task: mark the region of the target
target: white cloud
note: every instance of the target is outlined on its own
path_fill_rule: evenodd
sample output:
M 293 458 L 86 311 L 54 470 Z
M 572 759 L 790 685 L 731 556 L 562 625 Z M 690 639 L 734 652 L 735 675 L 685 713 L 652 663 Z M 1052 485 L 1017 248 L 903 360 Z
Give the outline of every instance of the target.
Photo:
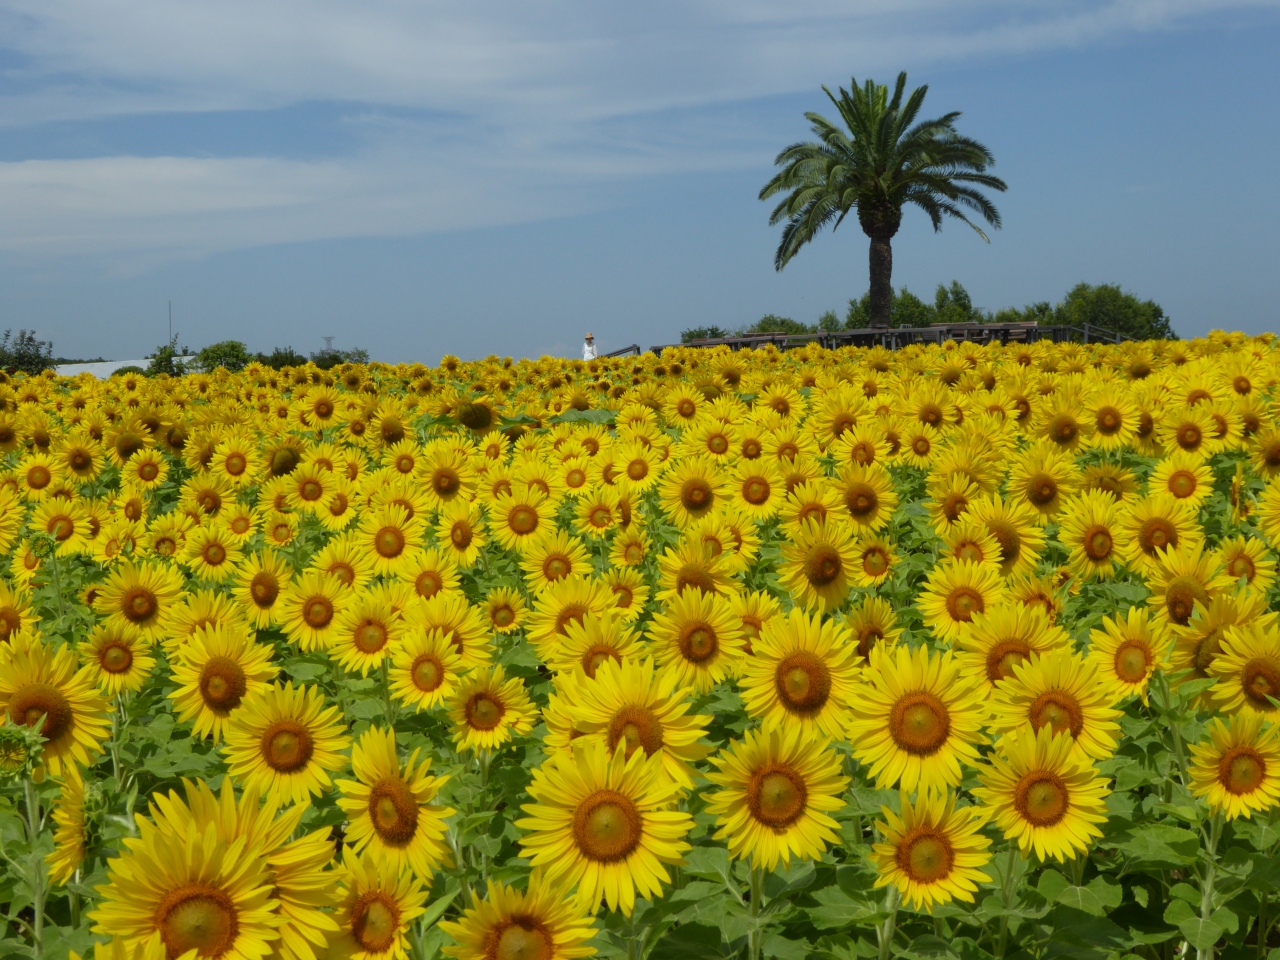
M 950 0 L 655 0 L 646 4 L 612 4 L 589 0 L 360 0 L 0 0 L 0 35 L 12 56 L 0 113 L 10 125 L 126 114 L 274 108 L 315 100 L 448 112 L 447 130 L 426 120 L 399 121 L 395 132 L 371 123 L 366 147 L 353 158 L 308 162 L 275 158 L 109 157 L 71 161 L 35 160 L 0 164 L 0 249 L 30 255 L 196 256 L 222 249 L 326 237 L 398 234 L 531 219 L 591 208 L 611 182 L 660 173 L 738 167 L 772 153 L 759 132 L 709 111 L 712 105 L 810 89 L 820 80 L 880 74 L 899 65 L 1077 45 L 1131 32 L 1170 28 L 1231 7 L 1276 6 L 1279 0 Z M 698 111 L 698 123 L 680 124 L 680 111 Z

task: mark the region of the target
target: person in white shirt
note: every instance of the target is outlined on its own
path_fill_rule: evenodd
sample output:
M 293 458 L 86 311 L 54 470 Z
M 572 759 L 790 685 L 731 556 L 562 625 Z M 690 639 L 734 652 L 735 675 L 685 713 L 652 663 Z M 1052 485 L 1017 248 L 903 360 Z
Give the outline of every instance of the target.
M 585 336 L 583 347 L 583 361 L 595 360 L 598 356 L 592 332 L 587 332 Z

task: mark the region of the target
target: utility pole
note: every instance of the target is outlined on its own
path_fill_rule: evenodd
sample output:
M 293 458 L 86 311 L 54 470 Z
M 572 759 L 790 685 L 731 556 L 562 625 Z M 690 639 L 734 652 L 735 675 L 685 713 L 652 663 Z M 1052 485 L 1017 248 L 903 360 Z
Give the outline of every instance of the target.
M 325 352 L 329 354 L 332 350 L 332 341 L 336 338 L 332 336 L 326 336 L 322 338 L 326 344 Z
M 169 337 L 168 342 L 171 343 L 173 338 L 172 331 L 172 303 L 170 299 L 168 302 L 168 333 Z

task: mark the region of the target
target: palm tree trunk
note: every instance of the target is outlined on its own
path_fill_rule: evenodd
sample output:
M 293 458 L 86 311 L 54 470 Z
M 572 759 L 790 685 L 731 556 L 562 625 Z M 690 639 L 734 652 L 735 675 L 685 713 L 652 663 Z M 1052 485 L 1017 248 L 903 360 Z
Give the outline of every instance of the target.
M 870 325 L 874 328 L 886 328 L 890 326 L 892 310 L 893 290 L 891 281 L 892 275 L 892 250 L 889 238 L 880 238 L 872 237 L 870 241 L 869 256 L 869 270 L 870 276 L 869 301 Z

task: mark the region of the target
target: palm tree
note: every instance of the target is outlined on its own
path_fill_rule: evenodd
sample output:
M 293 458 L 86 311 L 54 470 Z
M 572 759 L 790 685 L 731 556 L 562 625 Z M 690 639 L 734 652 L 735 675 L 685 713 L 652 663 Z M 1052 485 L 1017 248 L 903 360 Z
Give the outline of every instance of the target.
M 900 227 L 904 204 L 914 203 L 928 214 L 937 232 L 945 215 L 964 221 L 989 243 L 987 236 L 964 212 L 975 212 L 990 225 L 999 229 L 1002 219 L 993 204 L 977 187 L 1006 191 L 1006 183 L 984 171 L 995 162 L 989 148 L 956 132 L 954 122 L 960 115 L 959 111 L 913 125 L 929 88 L 919 87 L 902 103 L 908 75 L 900 72 L 891 100 L 886 86 L 867 80 L 860 89 L 854 79 L 850 91 L 840 88 L 838 98 L 824 85 L 848 132 L 816 112 L 805 113 L 819 142 L 799 142 L 784 149 L 774 161 L 781 169 L 760 192 L 761 201 L 786 191 L 787 195 L 771 213 L 770 224 L 787 221 L 774 261 L 779 271 L 829 223 L 834 231 L 853 208 L 869 243 L 871 325 L 888 327 L 892 308 L 892 239 Z

